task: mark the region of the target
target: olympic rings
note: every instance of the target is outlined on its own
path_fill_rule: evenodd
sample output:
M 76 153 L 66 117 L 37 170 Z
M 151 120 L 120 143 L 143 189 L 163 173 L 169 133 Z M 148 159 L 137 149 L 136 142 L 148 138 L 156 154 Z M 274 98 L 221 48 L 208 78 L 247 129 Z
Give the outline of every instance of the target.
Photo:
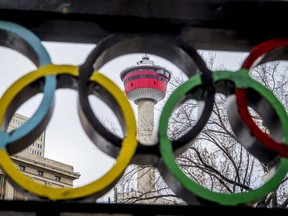
M 127 98 L 117 86 L 103 75 L 99 73 L 93 73 L 90 80 L 92 85 L 94 82 L 98 88 L 105 88 L 109 94 L 111 94 L 122 110 L 126 125 L 125 132 L 126 136 L 123 140 L 120 153 L 113 167 L 104 175 L 99 179 L 85 186 L 71 189 L 72 188 L 53 188 L 39 184 L 35 182 L 20 172 L 18 170 L 3 147 L 0 150 L 0 164 L 4 171 L 12 180 L 18 186 L 30 193 L 42 198 L 47 198 L 51 200 L 61 200 L 85 198 L 91 196 L 98 198 L 111 189 L 119 179 L 129 164 L 133 156 L 136 149 L 136 125 L 133 112 Z M 41 67 L 34 71 L 24 76 L 14 83 L 5 93 L 0 103 L 2 105 L 1 114 L 6 112 L 7 107 L 9 107 L 9 103 L 13 102 L 13 98 L 25 91 L 26 86 L 36 83 L 42 78 L 46 76 L 55 75 L 59 76 L 57 83 L 58 88 L 64 87 L 73 89 L 77 85 L 78 67 L 61 65 L 57 66 L 52 64 Z M 93 91 L 97 91 L 95 87 Z
M 18 128 L 11 134 L 7 135 L 5 131 L 0 131 L 0 137 L 5 137 L 5 139 L 1 139 L 0 146 L 6 146 L 9 153 L 13 154 L 18 152 L 19 148 L 26 144 L 31 143 L 37 138 L 38 138 L 43 131 L 50 118 L 49 113 L 51 113 L 51 110 L 46 110 L 47 104 L 53 104 L 53 97 L 56 87 L 56 76 L 45 76 L 44 95 L 42 101 L 37 110 L 32 117 L 27 120 L 23 125 Z M 44 47 L 43 47 L 39 38 L 30 31 L 14 23 L 2 21 L 0 21 L 0 44 L 18 51 L 25 55 L 38 66 L 42 66 L 51 63 L 49 55 Z M 12 103 L 9 108 L 8 112 L 2 114 L 0 118 L 2 130 L 5 130 L 12 116 L 16 110 L 17 104 Z M 24 97 L 18 96 L 19 104 L 27 99 Z M 31 131 L 33 133 L 27 133 Z M 41 124 L 45 122 L 46 124 Z M 50 107 L 51 109 L 54 107 Z
M 212 202 L 224 205 L 234 205 L 250 203 L 257 201 L 272 191 L 275 190 L 285 176 L 288 170 L 288 159 L 276 157 L 277 155 L 261 146 L 261 159 L 270 163 L 271 168 L 276 170 L 273 176 L 261 186 L 254 190 L 231 194 L 225 194 L 217 192 L 214 192 L 196 183 L 186 175 L 176 163 L 176 159 L 173 154 L 172 145 L 166 133 L 168 124 L 168 117 L 172 114 L 173 108 L 165 103 L 162 113 L 166 113 L 161 115 L 159 127 L 161 159 L 159 163 L 159 171 L 170 188 L 180 197 L 189 203 L 195 204 L 195 202 L 202 205 L 204 199 Z M 253 80 L 247 75 L 246 70 L 241 70 L 236 72 L 219 71 L 213 72 L 214 82 L 216 83 L 222 81 L 232 81 L 236 88 L 247 88 L 252 89 L 267 99 L 276 103 L 277 101 L 273 96 L 273 94 L 257 82 Z M 183 95 L 188 93 L 202 84 L 199 76 L 195 75 L 175 90 L 169 99 L 174 106 Z M 288 139 L 288 134 L 287 115 L 284 109 L 277 109 L 281 118 L 281 122 L 285 132 L 285 138 Z M 254 152 L 253 146 L 246 146 L 246 149 L 255 154 L 259 152 Z M 278 104 L 272 106 L 282 106 Z M 245 147 L 245 143 L 241 143 L 241 144 Z
M 203 103 L 203 106 L 199 107 L 199 117 L 196 125 L 183 136 L 173 141 L 173 146 L 176 154 L 183 153 L 193 142 L 206 123 L 207 119 L 212 111 L 214 100 L 214 90 L 211 84 L 211 71 L 207 68 L 205 63 L 196 50 L 184 42 L 170 36 L 162 35 L 130 34 L 132 35 L 115 34 L 102 40 L 90 54 L 85 62 L 80 68 L 80 79 L 82 79 L 78 90 L 81 92 L 79 99 L 81 104 L 87 100 L 87 94 L 88 90 L 85 81 L 89 77 L 93 70 L 98 70 L 110 60 L 122 55 L 139 52 L 144 53 L 148 53 L 157 55 L 173 62 L 189 77 L 195 74 L 202 74 L 202 82 L 207 86 L 204 91 L 200 90 L 200 97 L 198 97 L 199 103 Z M 83 107 L 82 111 L 88 121 L 83 122 L 82 124 L 87 133 L 91 133 L 89 137 L 95 141 L 100 149 L 112 157 L 116 156 L 121 142 L 120 138 L 112 133 L 104 127 L 94 114 L 90 107 Z M 136 155 L 132 161 L 136 164 L 155 164 L 159 157 L 159 142 L 157 141 L 152 145 L 144 145 L 138 141 Z M 100 138 L 102 142 L 97 142 Z
M 0 44 L 21 52 L 31 60 L 38 68 L 22 77 L 12 84 L 0 99 L 0 122 L 2 129 L 0 133 L 0 166 L 14 184 L 32 195 L 51 200 L 64 200 L 77 199 L 89 197 L 98 198 L 110 190 L 117 182 L 130 164 L 152 165 L 158 168 L 162 177 L 173 191 L 184 200 L 192 204 L 214 203 L 224 205 L 235 205 L 251 203 L 259 200 L 278 187 L 288 171 L 288 151 L 287 147 L 288 133 L 288 118 L 287 113 L 274 94 L 249 76 L 249 70 L 257 65 L 271 60 L 288 58 L 282 54 L 288 46 L 288 39 L 273 39 L 260 44 L 253 49 L 238 71 L 210 71 L 204 61 L 193 47 L 171 35 L 141 34 L 116 34 L 103 39 L 90 54 L 84 64 L 79 66 L 65 65 L 55 65 L 51 63 L 50 57 L 38 38 L 32 32 L 14 23 L 0 21 Z M 38 184 L 21 173 L 15 166 L 11 159 L 10 155 L 20 152 L 37 138 L 47 126 L 53 111 L 55 90 L 61 88 L 67 88 L 78 90 L 79 97 L 77 105 L 81 123 L 87 135 L 99 149 L 116 159 L 114 166 L 100 178 L 82 187 L 58 189 Z M 198 184 L 188 177 L 181 169 L 176 162 L 176 157 L 187 150 L 194 142 L 210 117 L 214 102 L 215 93 L 221 92 L 223 89 L 227 90 L 229 99 L 228 116 L 232 128 L 243 147 L 272 170 L 268 180 L 262 185 L 254 190 L 230 194 L 225 194 L 209 190 Z M 178 87 L 168 99 L 161 114 L 158 129 L 158 140 L 151 146 L 145 145 L 136 140 L 136 122 L 133 111 L 128 100 L 116 84 L 97 71 L 111 60 L 119 56 L 138 52 L 154 54 L 164 58 L 176 64 L 187 75 L 188 80 Z M 191 98 L 196 100 L 205 106 L 199 106 L 197 123 L 187 134 L 173 141 L 167 137 L 167 131 L 169 118 L 175 107 Z M 88 100 L 90 94 L 98 97 L 112 108 L 120 123 L 124 138 L 119 138 L 104 127 L 94 114 Z M 44 95 L 40 105 L 32 117 L 12 133 L 7 133 L 5 129 L 15 112 L 24 102 L 40 92 Z M 254 122 L 248 110 L 249 105 L 262 117 L 271 133 L 271 137 L 264 133 L 260 129 Z

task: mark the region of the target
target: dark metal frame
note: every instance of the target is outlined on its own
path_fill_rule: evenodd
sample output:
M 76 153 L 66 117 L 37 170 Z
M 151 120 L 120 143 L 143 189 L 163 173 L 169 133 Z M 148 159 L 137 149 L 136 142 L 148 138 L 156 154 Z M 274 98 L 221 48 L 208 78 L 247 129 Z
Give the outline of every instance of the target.
M 229 216 L 236 213 L 240 215 L 260 215 L 262 216 L 287 215 L 287 209 L 256 208 L 244 206 L 240 207 L 208 206 L 191 206 L 193 205 L 185 206 L 138 204 L 122 204 L 75 202 L 58 202 L 24 201 L 9 201 L 0 201 L 0 216 L 14 215 L 18 216 L 28 216 L 32 215 L 41 216 L 59 216 L 63 215 L 84 216 L 88 215 L 98 216 L 109 215 L 134 216 L 138 215 L 153 216 L 201 216 L 214 215 Z
M 170 0 L 135 0 L 131 1 L 127 0 L 71 0 L 67 1 L 61 0 L 43 0 L 39 1 L 35 0 L 0 0 L 0 20 L 13 21 L 30 29 L 44 41 L 74 42 L 81 43 L 96 43 L 107 35 L 117 32 L 123 33 L 128 32 L 150 32 L 159 33 L 163 32 L 176 35 L 184 39 L 193 45 L 197 49 L 221 50 L 230 51 L 248 51 L 253 46 L 265 40 L 277 37 L 284 37 L 288 36 L 288 29 L 281 25 L 288 17 L 287 9 L 288 5 L 288 1 L 272 0 Z

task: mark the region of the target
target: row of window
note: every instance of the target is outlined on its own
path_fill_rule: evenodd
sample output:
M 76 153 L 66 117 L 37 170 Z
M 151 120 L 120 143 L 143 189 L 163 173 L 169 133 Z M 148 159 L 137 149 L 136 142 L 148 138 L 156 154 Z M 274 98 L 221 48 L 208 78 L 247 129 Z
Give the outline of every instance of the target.
M 11 121 L 13 121 L 11 122 L 20 126 L 23 122 L 23 120 L 21 121 L 14 118 L 13 117 Z
M 22 125 L 24 122 L 23 120 L 17 120 L 16 118 L 12 118 L 11 121 L 13 123 L 18 126 L 15 126 L 11 125 L 11 122 L 7 131 L 10 132 L 16 128 Z M 44 137 L 43 139 L 43 135 L 41 135 L 38 139 L 38 140 L 43 141 Z
M 2 174 L 0 174 L 0 200 L 6 199 L 5 198 L 5 176 Z M 15 188 L 14 190 L 13 199 L 16 200 L 25 200 L 25 199 L 24 195 L 20 192 L 18 192 Z M 55 175 L 54 180 L 59 182 L 61 181 L 61 177 L 60 176 L 56 176 Z M 21 165 L 19 165 L 19 169 L 23 171 L 25 171 L 25 166 Z M 38 176 L 43 176 L 43 171 L 37 170 Z M 51 181 L 50 183 L 45 181 L 45 185 L 49 185 L 50 187 Z
M 44 175 L 43 171 L 37 170 L 37 175 L 39 176 L 43 176 Z M 59 176 L 54 176 L 54 180 L 60 182 L 61 181 L 61 177 Z M 25 166 L 23 165 L 19 165 L 19 170 L 23 171 L 24 173 L 25 169 Z
M 27 149 L 25 151 L 32 154 L 40 156 L 42 156 L 42 152 L 41 151 L 37 151 L 33 149 L 29 148 L 25 148 Z
M 143 71 L 148 71 L 146 70 L 153 71 L 154 71 L 158 74 L 160 74 L 168 78 L 169 80 L 170 78 L 170 73 L 167 71 L 163 69 L 155 69 L 151 68 L 148 68 L 144 69 L 137 69 L 129 71 L 126 75 L 136 72 Z
M 164 77 L 160 76 L 153 75 L 149 74 L 142 74 L 140 75 L 136 75 L 128 78 L 124 81 L 124 85 L 125 84 L 130 81 L 135 79 L 144 78 L 148 78 L 155 79 L 163 81 L 167 81 Z
M 159 74 L 161 74 L 169 79 L 170 79 L 170 73 L 163 69 L 156 69 L 155 72 Z
M 42 144 L 36 143 L 34 143 L 31 145 L 40 149 L 42 149 Z

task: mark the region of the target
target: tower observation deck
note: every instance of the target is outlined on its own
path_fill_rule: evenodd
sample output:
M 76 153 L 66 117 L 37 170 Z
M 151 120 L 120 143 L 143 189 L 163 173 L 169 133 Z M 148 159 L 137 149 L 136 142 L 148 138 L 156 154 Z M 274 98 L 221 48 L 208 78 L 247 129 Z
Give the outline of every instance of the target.
M 150 60 L 148 55 L 144 55 L 141 60 L 137 62 L 137 65 L 132 66 L 123 70 L 120 74 L 121 79 L 124 83 L 125 90 L 127 95 L 130 100 L 134 101 L 135 104 L 138 104 L 139 100 L 151 100 L 155 104 L 160 100 L 161 100 L 165 97 L 166 93 L 167 84 L 171 78 L 171 74 L 168 70 L 163 67 L 154 64 L 153 60 Z

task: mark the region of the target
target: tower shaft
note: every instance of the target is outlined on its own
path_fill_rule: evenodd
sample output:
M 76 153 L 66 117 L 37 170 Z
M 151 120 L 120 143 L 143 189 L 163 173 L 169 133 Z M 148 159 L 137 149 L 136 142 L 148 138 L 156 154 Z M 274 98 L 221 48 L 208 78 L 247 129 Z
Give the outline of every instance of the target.
M 152 136 L 154 125 L 154 103 L 152 100 L 142 99 L 137 102 L 138 108 L 138 131 L 137 129 L 138 140 L 142 143 L 146 145 L 151 145 L 152 143 Z M 138 193 L 142 194 L 146 194 L 145 196 L 149 197 L 148 193 L 155 190 L 155 170 L 149 166 L 149 167 L 146 168 L 142 166 L 138 166 L 138 170 L 137 175 L 138 175 L 137 188 Z
M 150 100 L 145 99 L 141 99 L 138 103 L 138 128 L 138 140 L 142 143 L 147 145 L 151 145 L 152 143 L 152 134 L 154 126 L 154 102 Z

